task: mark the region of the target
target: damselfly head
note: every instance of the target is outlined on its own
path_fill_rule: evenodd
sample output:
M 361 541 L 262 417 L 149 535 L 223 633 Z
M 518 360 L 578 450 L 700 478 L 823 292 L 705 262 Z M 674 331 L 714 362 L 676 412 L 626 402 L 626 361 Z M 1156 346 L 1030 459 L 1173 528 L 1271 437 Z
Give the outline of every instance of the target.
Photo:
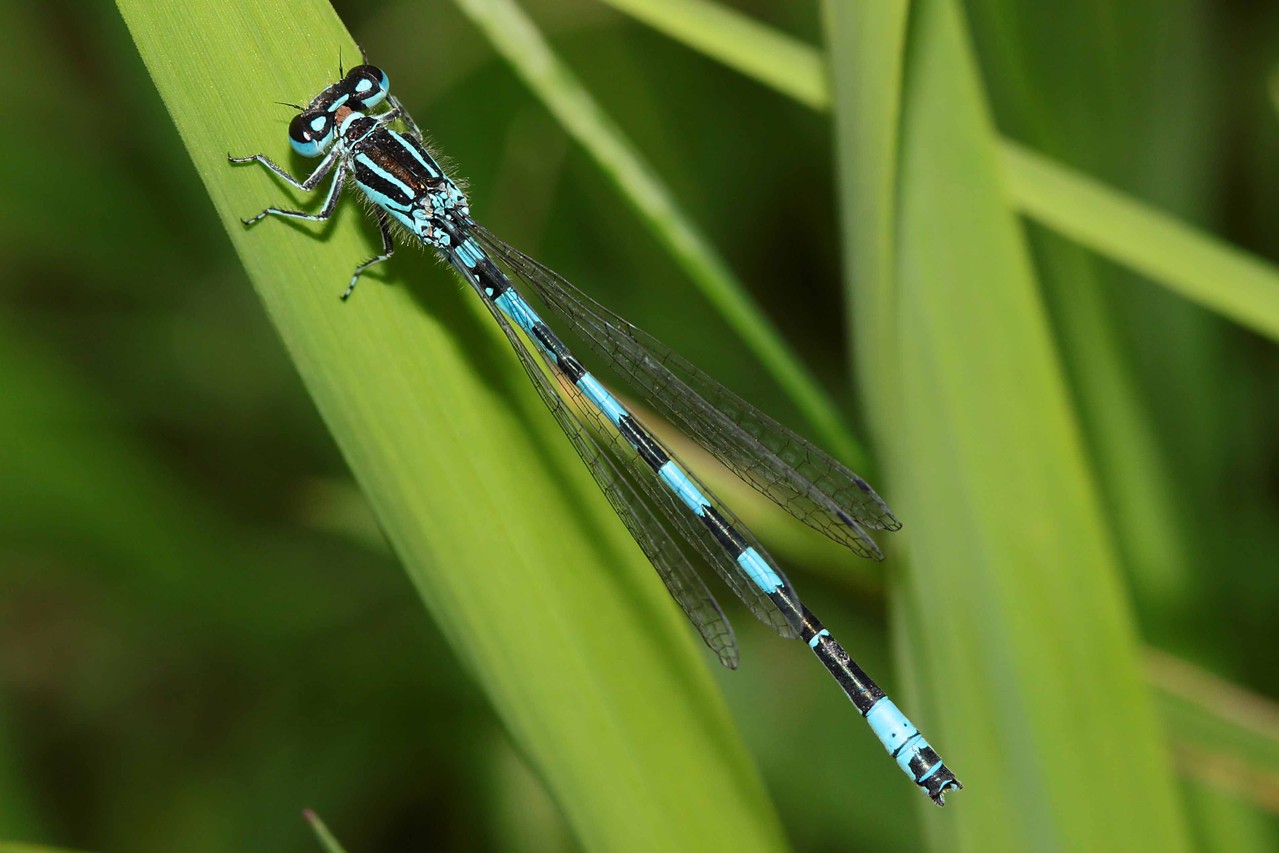
M 335 140 L 339 113 L 362 112 L 383 102 L 389 94 L 389 81 L 385 72 L 377 66 L 362 64 L 346 72 L 342 79 L 323 90 L 290 122 L 289 135 L 293 149 L 305 157 L 317 157 L 329 149 Z
M 341 84 L 350 97 L 348 103 L 353 109 L 360 110 L 375 106 L 383 101 L 389 93 L 389 79 L 383 70 L 373 65 L 363 64 L 351 69 L 344 77 Z
M 329 148 L 333 141 L 334 136 L 335 118 L 333 113 L 327 110 L 317 110 L 312 108 L 304 111 L 291 121 L 289 127 L 289 134 L 291 145 L 298 154 L 307 157 L 316 157 Z

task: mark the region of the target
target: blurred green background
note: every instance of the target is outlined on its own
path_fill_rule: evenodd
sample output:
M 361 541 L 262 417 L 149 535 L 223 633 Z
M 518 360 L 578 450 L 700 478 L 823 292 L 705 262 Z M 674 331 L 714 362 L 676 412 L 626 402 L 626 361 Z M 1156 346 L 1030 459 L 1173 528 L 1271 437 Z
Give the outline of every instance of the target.
M 424 612 L 417 594 L 391 555 L 247 281 L 218 219 L 114 6 L 69 2 L 0 4 L 11 106 L 0 167 L 0 249 L 4 254 L 0 370 L 0 839 L 75 848 L 149 850 L 318 850 L 300 812 L 314 807 L 352 850 L 560 850 L 575 846 L 558 810 Z M 1279 831 L 1276 718 L 1279 569 L 1279 351 L 1268 341 L 1028 225 L 1061 356 L 1113 529 L 1194 843 L 1205 849 L 1276 849 Z M 1279 260 L 1279 9 L 1248 2 L 1099 2 L 972 0 L 961 4 L 1000 132 L 1262 257 Z M 526 3 L 557 50 L 659 173 L 864 438 L 867 433 L 848 362 L 832 120 L 598 2 Z M 486 223 L 786 422 L 804 429 L 803 418 L 585 156 L 452 3 L 335 2 L 349 30 L 391 74 L 397 93 L 469 182 L 472 207 Z M 739 672 L 715 674 L 796 850 L 911 849 L 924 843 L 919 801 L 815 668 L 723 596 L 744 650 Z M 866 667 L 893 688 L 883 566 L 856 563 L 735 489 L 727 495 Z M 819 4 L 739 1 L 724 4 L 815 47 L 826 41 Z M 414 287 L 459 288 L 444 269 L 432 269 Z M 1099 317 L 1114 336 L 1094 342 L 1079 332 Z M 1153 509 L 1134 482 L 1165 483 Z M 333 270 L 335 298 L 349 271 Z M 892 504 L 894 482 L 874 480 Z

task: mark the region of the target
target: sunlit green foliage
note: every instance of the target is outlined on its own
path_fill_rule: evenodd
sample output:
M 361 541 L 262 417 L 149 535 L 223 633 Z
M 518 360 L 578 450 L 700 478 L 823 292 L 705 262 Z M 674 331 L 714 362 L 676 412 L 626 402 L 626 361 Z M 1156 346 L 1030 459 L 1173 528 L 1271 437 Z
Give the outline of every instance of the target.
M 341 24 L 323 1 L 120 2 L 133 34 L 109 4 L 0 5 L 12 107 L 0 173 L 4 312 L 0 324 L 0 849 L 320 850 L 302 809 L 315 808 L 348 850 L 776 849 L 784 836 L 797 849 L 1098 849 L 1102 846 L 1266 850 L 1278 844 L 1277 732 L 1274 603 L 1279 595 L 1279 419 L 1273 258 L 1279 258 L 1278 11 L 1243 2 L 941 0 L 793 3 L 621 0 L 338 3 Z M 283 101 L 303 100 L 355 57 L 343 25 L 390 71 L 393 86 L 469 184 L 474 208 L 491 226 L 790 423 L 864 463 L 905 521 L 882 566 L 859 565 L 715 476 L 815 607 L 914 716 L 969 786 L 938 812 L 914 792 L 798 645 L 782 643 L 726 599 L 745 652 L 738 673 L 717 672 L 545 413 L 487 318 L 444 269 L 407 250 L 343 306 L 336 295 L 377 238 L 355 204 L 324 229 L 266 223 L 246 234 L 234 218 L 291 195 L 256 169 L 226 167 L 223 154 L 261 150 L 288 162 Z M 573 77 L 527 66 L 543 38 Z

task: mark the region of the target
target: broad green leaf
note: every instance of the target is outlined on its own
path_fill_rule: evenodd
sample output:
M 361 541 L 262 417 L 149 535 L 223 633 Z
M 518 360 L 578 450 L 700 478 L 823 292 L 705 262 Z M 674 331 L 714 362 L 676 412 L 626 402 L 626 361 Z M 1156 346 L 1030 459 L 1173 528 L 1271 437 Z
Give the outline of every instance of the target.
M 552 793 L 584 846 L 591 849 L 775 849 L 783 845 L 779 828 L 752 763 L 746 758 L 687 626 L 556 428 L 483 310 L 444 272 L 404 251 L 390 267 L 391 284 L 367 279 L 348 305 L 337 300 L 353 264 L 372 254 L 375 237 L 356 203 L 349 201 L 333 223 L 317 228 L 267 221 L 246 232 L 238 221 L 271 203 L 316 204 L 288 191 L 261 169 L 227 165 L 226 154 L 263 151 L 296 169 L 284 133 L 289 112 L 272 102 L 305 99 L 334 78 L 340 49 L 349 62 L 357 50 L 328 4 L 315 0 L 230 5 L 204 0 L 174 4 L 121 0 L 119 8 L 232 241 L 316 404 L 428 608 Z
M 903 516 L 909 519 L 910 568 L 896 575 L 895 607 L 904 619 L 901 641 L 917 687 L 916 720 L 968 787 L 947 814 L 929 816 L 937 845 L 970 849 L 1187 849 L 1187 839 L 1157 718 L 1140 672 L 1137 640 L 1118 574 L 1118 568 L 1018 221 L 1007 203 L 999 151 L 961 16 L 953 0 L 921 0 L 912 4 L 826 4 L 838 145 L 852 301 L 857 319 L 857 361 L 896 364 L 896 370 L 863 370 L 876 437 Z
M 1152 401 L 1159 378 L 1175 374 L 1177 383 L 1162 396 L 1182 395 L 1179 408 L 1212 410 L 1215 389 L 1204 361 L 1209 347 L 1186 345 L 1222 328 L 1209 314 L 1163 290 L 1140 286 L 1135 276 L 1033 220 L 1025 224 L 1038 276 L 1121 561 L 1145 635 L 1157 643 L 1194 643 L 1182 622 L 1168 623 L 1194 606 L 1197 537 L 1205 526 L 1189 522 L 1207 517 L 1214 508 L 1185 465 L 1171 466 L 1177 452 L 1204 459 L 1192 428 L 1172 430 Z M 1184 15 L 1185 0 L 1132 0 L 1121 7 L 1051 0 L 1023 9 L 1012 0 L 967 0 L 976 53 L 998 126 L 1010 139 L 1168 204 L 1178 204 L 1198 183 L 1195 156 L 1208 125 L 1193 116 L 1197 52 Z M 1132 341 L 1168 350 L 1148 376 Z M 1167 17 L 1160 40 L 1149 38 L 1151 25 Z

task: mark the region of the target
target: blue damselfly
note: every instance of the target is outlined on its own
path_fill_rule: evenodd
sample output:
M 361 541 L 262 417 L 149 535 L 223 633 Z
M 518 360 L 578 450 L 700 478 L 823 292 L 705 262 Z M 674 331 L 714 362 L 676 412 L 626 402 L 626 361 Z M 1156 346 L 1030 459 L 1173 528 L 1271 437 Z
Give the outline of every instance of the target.
M 392 257 L 394 226 L 437 251 L 477 293 L 507 337 L 539 393 L 679 605 L 723 664 L 735 669 L 739 652 L 729 622 L 692 564 L 684 545 L 707 560 L 754 614 L 784 637 L 802 639 L 822 662 L 906 774 L 940 806 L 946 791 L 963 787 L 921 735 L 801 601 L 775 562 L 735 517 L 671 452 L 579 362 L 518 291 L 516 281 L 528 285 L 560 322 L 578 334 L 659 412 L 751 485 L 808 525 L 864 557 L 882 557 L 868 530 L 897 530 L 900 525 L 882 500 L 862 478 L 818 448 L 740 398 L 639 329 L 605 309 L 548 268 L 497 238 L 471 218 L 467 199 L 427 149 L 417 125 L 390 92 L 383 70 L 363 63 L 320 92 L 289 124 L 289 138 L 297 154 L 323 158 L 310 176 L 300 181 L 262 154 L 230 159 L 233 163 L 258 162 L 292 186 L 309 192 L 333 175 L 319 213 L 269 208 L 244 222 L 249 226 L 270 215 L 322 222 L 332 216 L 348 177 L 372 203 L 382 240 L 382 252 L 357 266 L 341 298 L 348 299 L 365 270 Z M 559 391 L 536 361 L 538 357 L 563 382 Z

